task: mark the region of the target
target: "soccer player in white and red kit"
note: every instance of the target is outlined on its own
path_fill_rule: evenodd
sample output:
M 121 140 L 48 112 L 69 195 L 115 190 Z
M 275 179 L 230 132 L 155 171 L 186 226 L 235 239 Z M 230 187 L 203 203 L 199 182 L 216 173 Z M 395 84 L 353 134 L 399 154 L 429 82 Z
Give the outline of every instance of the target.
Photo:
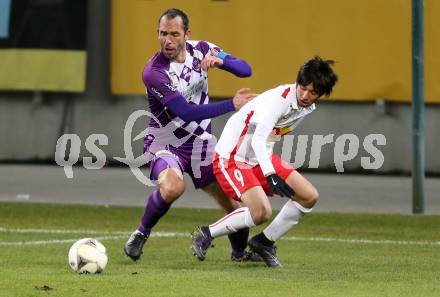
M 312 184 L 292 167 L 273 152 L 274 142 L 293 130 L 303 118 L 315 110 L 315 102 L 323 95 L 329 96 L 337 80 L 337 76 L 331 68 L 333 62 L 316 56 L 302 65 L 298 73 L 296 83 L 278 86 L 263 93 L 245 105 L 229 119 L 215 148 L 213 167 L 218 182 L 226 194 L 234 200 L 242 202 L 244 206 L 225 216 L 209 226 L 197 227 L 193 234 L 193 249 L 198 259 L 203 261 L 214 238 L 234 232 L 243 228 L 251 228 L 269 220 L 272 212 L 268 197 L 274 194 L 290 198 L 272 222 L 259 234 L 253 237 L 248 243 L 251 250 L 260 255 L 268 266 L 278 268 L 281 264 L 277 257 L 274 243 L 292 228 L 305 214 L 310 212 L 318 199 L 318 192 Z

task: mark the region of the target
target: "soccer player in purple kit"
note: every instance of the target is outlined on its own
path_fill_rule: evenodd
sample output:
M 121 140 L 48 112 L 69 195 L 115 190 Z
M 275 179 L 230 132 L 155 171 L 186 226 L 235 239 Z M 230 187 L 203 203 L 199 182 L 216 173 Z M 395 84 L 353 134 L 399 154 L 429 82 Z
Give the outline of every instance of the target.
M 151 193 L 139 226 L 130 236 L 124 247 L 125 254 L 135 261 L 141 257 L 143 247 L 156 223 L 166 214 L 170 207 L 185 191 L 183 172 L 189 173 L 195 188 L 202 189 L 216 199 L 225 212 L 229 213 L 240 207 L 238 203 L 228 198 L 217 184 L 212 167 L 212 156 L 215 140 L 211 133 L 211 118 L 239 109 L 257 95 L 249 93 L 249 89 L 239 89 L 232 99 L 209 103 L 208 90 L 208 69 L 219 68 L 240 77 L 249 77 L 252 73 L 251 67 L 245 62 L 226 53 L 215 45 L 206 41 L 197 41 L 189 40 L 190 34 L 188 17 L 183 11 L 173 8 L 166 11 L 159 17 L 158 30 L 161 51 L 154 55 L 143 70 L 143 80 L 146 87 L 150 111 L 154 115 L 149 124 L 149 132 L 144 141 L 144 150 L 149 162 L 151 178 L 159 183 L 159 187 Z M 231 259 L 237 261 L 248 260 L 251 256 L 246 250 L 249 228 L 229 235 L 232 249 Z

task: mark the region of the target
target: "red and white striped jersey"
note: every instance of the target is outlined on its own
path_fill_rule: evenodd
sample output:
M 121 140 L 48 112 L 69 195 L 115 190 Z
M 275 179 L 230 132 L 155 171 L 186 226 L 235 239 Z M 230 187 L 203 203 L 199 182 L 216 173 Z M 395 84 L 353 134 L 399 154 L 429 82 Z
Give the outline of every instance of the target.
M 252 166 L 259 164 L 264 174 L 274 173 L 275 171 L 271 162 L 271 158 L 275 141 L 280 140 L 282 136 L 292 131 L 300 122 L 303 118 L 315 109 L 315 105 L 304 107 L 298 106 L 296 94 L 296 84 L 286 84 L 267 91 L 259 95 L 254 99 L 245 105 L 228 120 L 218 141 L 215 150 L 219 157 L 228 159 L 233 158 L 237 161 L 245 163 Z

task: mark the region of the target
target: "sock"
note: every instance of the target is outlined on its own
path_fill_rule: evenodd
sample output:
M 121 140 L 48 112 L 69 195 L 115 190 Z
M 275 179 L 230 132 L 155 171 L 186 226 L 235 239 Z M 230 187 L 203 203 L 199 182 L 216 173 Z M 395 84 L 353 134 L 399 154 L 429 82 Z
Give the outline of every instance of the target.
M 289 231 L 293 226 L 297 224 L 302 217 L 307 213 L 311 212 L 312 208 L 309 209 L 302 206 L 294 201 L 290 200 L 287 201 L 278 214 L 270 224 L 269 226 L 265 228 L 263 232 L 266 237 L 273 242 L 276 241 Z
M 241 207 L 228 214 L 213 224 L 208 227 L 213 238 L 218 237 L 226 234 L 230 234 L 236 232 L 241 229 L 248 227 L 254 227 L 255 225 L 251 216 L 250 211 L 248 207 Z
M 149 235 L 152 229 L 163 215 L 168 211 L 171 205 L 166 203 L 162 197 L 159 188 L 152 192 L 145 209 L 145 211 L 138 229 L 141 232 L 145 235 Z
M 209 227 L 205 226 L 201 226 L 201 229 L 203 233 L 211 238 L 212 238 L 212 236 L 210 232 Z
M 266 235 L 262 232 L 253 237 L 253 238 L 261 243 L 266 246 L 272 246 L 274 243 L 274 241 L 272 241 L 266 237 Z
M 243 254 L 247 246 L 247 244 L 249 233 L 249 228 L 247 227 L 242 229 L 241 229 L 234 233 L 228 234 L 229 239 L 233 253 L 236 254 Z

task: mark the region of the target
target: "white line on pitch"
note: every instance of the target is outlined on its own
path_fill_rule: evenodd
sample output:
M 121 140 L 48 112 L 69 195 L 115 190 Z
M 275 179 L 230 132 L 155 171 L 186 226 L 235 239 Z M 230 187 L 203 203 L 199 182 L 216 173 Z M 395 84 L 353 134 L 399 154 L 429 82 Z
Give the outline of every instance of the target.
M 43 233 L 50 234 L 109 234 L 116 235 L 114 234 L 121 235 L 128 235 L 132 232 L 122 232 L 117 231 L 113 232 L 106 231 L 90 230 L 70 230 L 62 229 L 64 230 L 56 229 L 30 229 L 12 228 L 8 228 L 0 227 L 0 232 L 7 233 L 38 233 L 45 234 Z
M 71 230 L 49 229 L 32 229 L 10 228 L 6 228 L 0 227 L 0 233 L 28 233 L 51 234 L 83 234 L 84 236 L 92 234 L 95 235 L 103 235 L 95 238 L 99 240 L 112 240 L 125 238 L 131 233 L 128 231 L 116 231 L 116 232 L 92 230 Z M 379 240 L 357 239 L 344 239 L 336 238 L 314 237 L 284 237 L 283 240 L 302 241 L 334 242 L 360 244 L 383 244 L 406 245 L 440 245 L 440 241 L 435 242 L 431 241 L 413 241 L 391 240 Z M 0 241 L 0 246 L 11 245 L 36 245 L 56 243 L 68 243 L 76 241 L 77 239 L 53 240 L 25 241 L 15 242 L 4 242 Z M 189 237 L 189 233 L 175 232 L 153 232 L 150 237 Z
M 14 246 L 35 245 L 45 245 L 49 244 L 66 243 L 72 243 L 78 240 L 78 238 L 73 239 L 53 240 L 48 240 L 28 241 L 7 242 L 1 242 L 0 240 L 0 246 Z M 95 239 L 100 240 L 111 240 L 124 238 L 127 236 L 118 235 L 120 236 L 109 236 L 95 237 Z
M 391 240 L 379 240 L 357 239 L 345 239 L 333 238 L 313 237 L 286 237 L 281 239 L 285 240 L 306 241 L 332 242 L 348 243 L 363 244 L 384 244 L 407 245 L 440 245 L 440 241 L 435 242 L 429 241 L 413 241 Z

